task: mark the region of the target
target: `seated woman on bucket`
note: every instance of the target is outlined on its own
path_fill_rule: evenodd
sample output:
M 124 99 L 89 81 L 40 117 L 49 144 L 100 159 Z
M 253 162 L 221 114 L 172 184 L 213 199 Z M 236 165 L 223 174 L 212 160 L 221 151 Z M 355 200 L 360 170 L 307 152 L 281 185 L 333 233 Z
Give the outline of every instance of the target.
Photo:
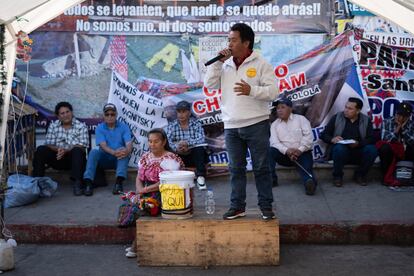
M 149 130 L 148 137 L 149 152 L 144 153 L 139 161 L 137 178 L 136 179 L 136 193 L 140 198 L 151 197 L 155 199 L 159 202 L 161 202 L 161 196 L 159 190 L 160 181 L 159 178 L 159 173 L 165 170 L 171 170 L 184 168 L 184 163 L 176 154 L 171 151 L 166 134 L 162 129 L 157 128 L 150 131 Z M 136 257 L 136 239 L 134 239 L 132 246 L 126 249 L 126 256 L 130 258 Z

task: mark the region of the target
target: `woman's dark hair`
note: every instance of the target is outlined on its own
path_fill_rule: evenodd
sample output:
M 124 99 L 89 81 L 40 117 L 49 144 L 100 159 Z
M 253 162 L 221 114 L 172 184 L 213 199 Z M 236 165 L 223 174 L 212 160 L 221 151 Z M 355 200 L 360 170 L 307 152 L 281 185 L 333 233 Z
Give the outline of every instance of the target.
M 164 141 L 166 141 L 164 148 L 166 151 L 173 152 L 169 144 L 167 136 L 164 130 L 160 128 L 154 128 L 148 132 L 148 138 L 150 134 L 159 134 Z
M 249 49 L 252 50 L 253 50 L 255 34 L 250 26 L 244 23 L 236 23 L 231 27 L 231 31 L 238 31 L 242 42 L 249 41 Z
M 356 103 L 357 110 L 358 108 L 359 110 L 362 109 L 363 105 L 363 101 L 361 99 L 353 97 L 350 97 L 348 100 L 348 102 Z
M 71 104 L 67 102 L 59 102 L 55 107 L 55 114 L 58 115 L 59 113 L 60 108 L 64 107 L 68 108 L 71 111 L 73 111 L 73 108 Z

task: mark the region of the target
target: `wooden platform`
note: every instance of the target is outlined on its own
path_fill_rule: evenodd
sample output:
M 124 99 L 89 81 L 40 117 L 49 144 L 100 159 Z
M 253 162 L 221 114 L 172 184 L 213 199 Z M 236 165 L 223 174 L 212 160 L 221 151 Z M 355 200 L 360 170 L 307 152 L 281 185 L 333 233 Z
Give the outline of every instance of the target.
M 247 217 L 234 220 L 223 220 L 203 218 L 193 218 L 185 220 L 170 220 L 155 218 L 139 218 L 137 225 L 137 260 L 139 265 L 144 266 L 227 266 L 250 265 L 279 265 L 279 220 L 264 221 L 256 217 L 251 219 Z

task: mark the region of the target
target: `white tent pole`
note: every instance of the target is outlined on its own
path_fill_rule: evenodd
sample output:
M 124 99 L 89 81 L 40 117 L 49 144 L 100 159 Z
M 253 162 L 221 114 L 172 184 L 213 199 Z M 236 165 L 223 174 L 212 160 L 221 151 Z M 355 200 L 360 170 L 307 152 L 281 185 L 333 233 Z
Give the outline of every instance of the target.
M 14 70 L 15 66 L 16 54 L 16 42 L 14 42 L 6 48 L 5 51 L 6 55 L 6 59 L 5 63 L 7 70 L 7 84 L 3 100 L 4 100 L 2 111 L 2 117 L 0 131 L 0 177 L 3 173 L 4 158 L 5 148 L 5 144 L 8 116 L 11 94 L 11 89 Z
M 17 40 L 16 34 L 14 29 L 12 25 L 11 24 L 7 24 L 6 26 L 5 24 L 5 30 L 6 28 L 8 32 L 12 39 L 13 40 L 8 41 L 5 45 L 5 47 L 14 47 L 9 44 L 11 44 Z

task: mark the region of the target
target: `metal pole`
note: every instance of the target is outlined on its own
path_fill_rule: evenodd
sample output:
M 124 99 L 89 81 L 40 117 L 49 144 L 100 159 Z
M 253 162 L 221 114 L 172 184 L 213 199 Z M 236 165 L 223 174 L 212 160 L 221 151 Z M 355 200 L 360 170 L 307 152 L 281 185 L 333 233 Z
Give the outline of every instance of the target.
M 306 169 L 295 160 L 292 160 L 295 164 L 305 172 L 309 177 L 313 179 L 313 175 L 309 173 Z

